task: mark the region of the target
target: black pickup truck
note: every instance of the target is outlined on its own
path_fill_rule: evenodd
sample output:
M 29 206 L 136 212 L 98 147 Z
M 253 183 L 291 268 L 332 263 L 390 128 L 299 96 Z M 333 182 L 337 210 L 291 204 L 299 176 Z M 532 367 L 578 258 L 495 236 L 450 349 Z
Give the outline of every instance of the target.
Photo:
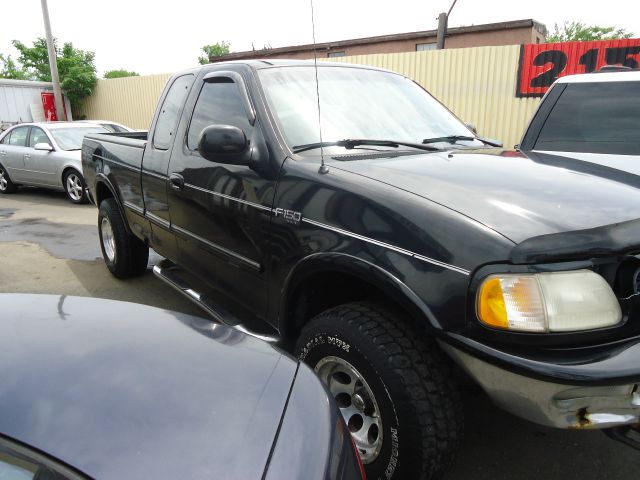
M 99 208 L 98 225 L 105 262 L 114 275 L 123 279 L 146 271 L 149 246 L 167 259 L 155 266 L 155 273 L 204 307 L 215 319 L 283 346 L 308 363 L 324 381 L 343 414 L 370 479 L 430 478 L 443 472 L 452 461 L 462 435 L 463 420 L 454 372 L 465 370 L 502 408 L 542 425 L 574 429 L 616 427 L 628 430 L 640 420 L 640 178 L 592 163 L 588 167 L 551 154 L 502 150 L 479 138 L 426 91 L 406 77 L 378 69 L 339 64 L 280 61 L 218 63 L 173 75 L 161 96 L 149 133 L 88 135 L 81 155 L 90 197 Z

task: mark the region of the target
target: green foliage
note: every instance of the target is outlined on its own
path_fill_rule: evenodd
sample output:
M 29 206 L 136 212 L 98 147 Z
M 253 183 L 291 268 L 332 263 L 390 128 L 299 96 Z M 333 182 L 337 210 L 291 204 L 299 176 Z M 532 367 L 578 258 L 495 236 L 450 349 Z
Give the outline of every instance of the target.
M 20 80 L 24 80 L 28 79 L 28 74 L 21 69 L 11 57 L 10 55 L 5 56 L 2 54 L 0 54 L 0 78 Z
M 211 45 L 206 45 L 201 48 L 205 55 L 198 57 L 198 62 L 202 65 L 210 63 L 210 59 L 213 57 L 217 57 L 229 54 L 230 52 L 230 43 L 224 41 Z
M 126 77 L 139 76 L 137 72 L 125 70 L 126 69 L 114 69 L 116 70 L 112 70 L 105 72 L 103 77 L 106 79 L 122 78 Z
M 60 50 L 54 38 L 54 47 L 56 51 L 58 71 L 62 89 L 69 100 L 74 111 L 78 110 L 84 99 L 91 94 L 97 81 L 96 70 L 94 63 L 94 53 L 74 48 L 71 42 L 66 42 Z M 44 81 L 51 81 L 51 77 L 46 40 L 38 37 L 31 48 L 19 41 L 13 40 L 13 45 L 20 53 L 18 60 L 29 79 Z
M 547 43 L 574 41 L 584 41 L 603 40 L 622 39 L 631 38 L 634 34 L 623 29 L 614 27 L 588 26 L 580 22 L 569 22 L 565 21 L 563 26 L 559 27 L 557 23 L 554 26 L 554 30 L 546 39 Z

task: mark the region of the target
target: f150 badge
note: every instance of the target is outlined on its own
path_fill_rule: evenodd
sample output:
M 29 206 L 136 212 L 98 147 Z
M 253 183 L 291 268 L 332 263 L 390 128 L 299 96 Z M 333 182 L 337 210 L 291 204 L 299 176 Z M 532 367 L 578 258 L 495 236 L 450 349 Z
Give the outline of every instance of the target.
M 283 217 L 286 222 L 291 224 L 298 225 L 300 224 L 302 218 L 302 214 L 296 211 L 279 208 L 275 208 L 274 213 L 275 217 Z

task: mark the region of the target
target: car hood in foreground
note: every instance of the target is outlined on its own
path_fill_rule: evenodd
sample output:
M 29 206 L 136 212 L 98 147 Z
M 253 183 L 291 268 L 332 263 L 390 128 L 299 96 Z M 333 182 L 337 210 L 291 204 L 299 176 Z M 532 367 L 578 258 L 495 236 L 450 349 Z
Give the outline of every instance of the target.
M 297 368 L 297 362 L 262 341 L 203 319 L 130 303 L 76 297 L 1 294 L 2 317 L 0 323 L 0 433 L 40 449 L 96 478 L 261 478 L 275 437 Z
M 332 162 L 335 167 L 385 183 L 445 206 L 479 222 L 517 243 L 535 236 L 592 228 L 640 218 L 640 167 L 632 161 L 640 162 L 637 157 L 607 158 L 607 165 L 599 165 L 596 158 L 579 155 L 572 157 L 535 152 L 524 153 L 499 150 L 463 151 L 457 151 L 389 157 L 390 158 Z

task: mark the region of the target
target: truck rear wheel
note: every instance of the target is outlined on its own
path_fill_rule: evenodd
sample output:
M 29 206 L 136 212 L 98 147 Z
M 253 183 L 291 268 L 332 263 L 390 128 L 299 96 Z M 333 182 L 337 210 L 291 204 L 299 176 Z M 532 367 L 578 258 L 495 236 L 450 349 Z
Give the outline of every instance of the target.
M 422 335 L 400 314 L 382 305 L 362 302 L 343 305 L 323 312 L 310 321 L 303 329 L 296 345 L 296 355 L 315 370 L 336 400 L 362 459 L 368 478 L 402 479 L 406 478 L 419 479 L 435 478 L 444 472 L 453 461 L 462 436 L 463 422 L 460 400 L 448 374 L 449 364 L 433 340 Z
M 136 237 L 127 233 L 124 221 L 114 198 L 107 198 L 100 203 L 98 219 L 98 227 L 103 258 L 107 267 L 113 275 L 119 278 L 127 278 L 139 275 L 146 271 L 149 254 L 149 249 L 147 245 Z

